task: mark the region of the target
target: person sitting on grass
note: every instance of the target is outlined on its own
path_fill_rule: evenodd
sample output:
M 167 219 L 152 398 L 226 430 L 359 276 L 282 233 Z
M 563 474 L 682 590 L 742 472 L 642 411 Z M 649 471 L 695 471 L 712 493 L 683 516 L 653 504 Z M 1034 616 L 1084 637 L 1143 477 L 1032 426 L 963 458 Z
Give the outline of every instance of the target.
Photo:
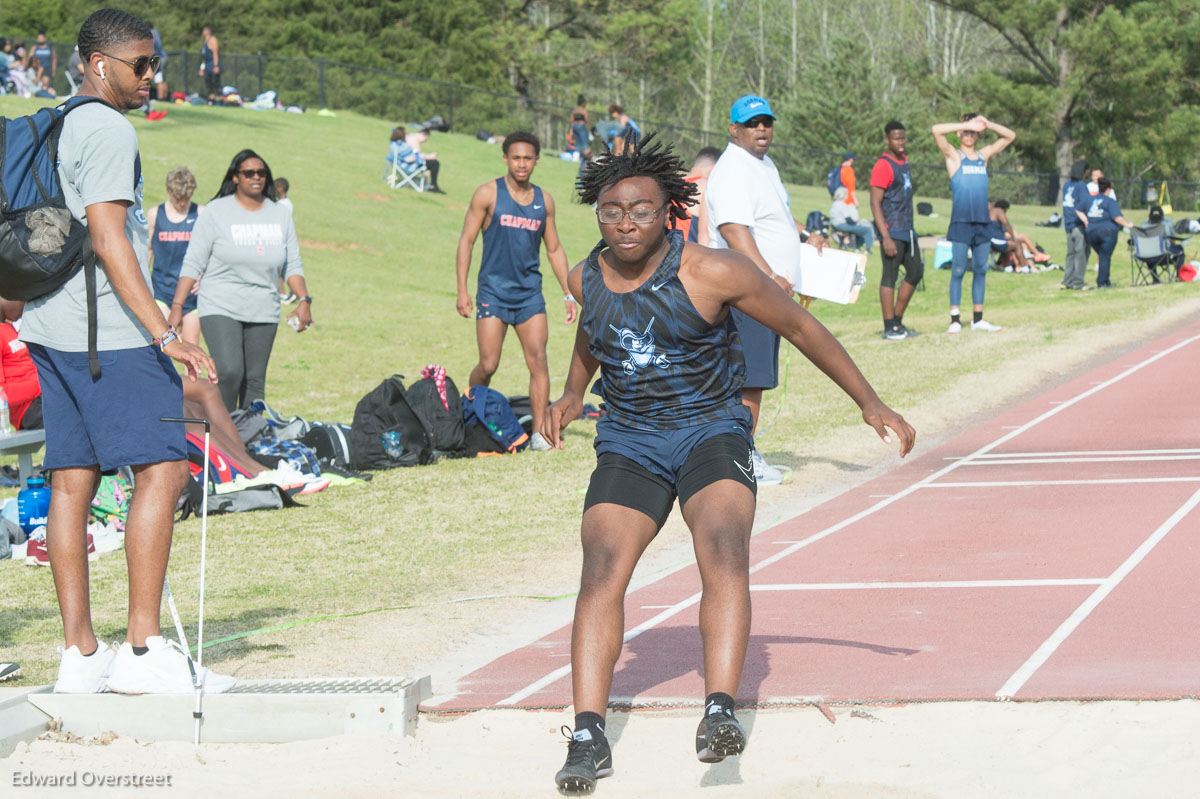
M 849 202 L 850 194 L 848 189 L 844 186 L 839 186 L 834 193 L 834 200 L 830 208 L 830 218 L 833 229 L 851 235 L 851 243 L 857 248 L 864 248 L 869 256 L 874 242 L 874 234 L 871 226 L 863 223 L 859 215 L 857 206 Z
M 577 184 L 581 204 L 595 204 L 601 241 L 569 275 L 569 288 L 583 305 L 564 393 L 546 414 L 540 431 L 556 450 L 563 447 L 563 429 L 582 413 L 584 394 L 600 369 L 599 391 L 609 410 L 596 429 L 597 464 L 586 495 L 581 530 L 583 565 L 571 641 L 573 703 L 576 715 L 565 764 L 554 778 L 562 794 L 591 794 L 598 778 L 612 774 L 612 755 L 604 728 L 614 668 L 622 648 L 624 595 L 639 558 L 665 522 L 677 496 L 691 533 L 704 590 L 699 608 L 707 700 L 695 741 L 699 760 L 709 764 L 743 752 L 747 735 L 733 713 L 750 632 L 749 543 L 755 512 L 756 486 L 752 461 L 751 415 L 740 399 L 745 370 L 740 340 L 729 310 L 735 306 L 787 339 L 855 401 L 865 422 L 889 443 L 888 427 L 899 436 L 901 457 L 912 449 L 916 432 L 900 415 L 885 405 L 831 333 L 743 254 L 731 249 L 716 250 L 683 241 L 682 233 L 670 229 L 696 200 L 696 186 L 684 180 L 684 163 L 651 135 L 636 145 L 627 140 L 621 154 L 603 154 Z
M 1015 271 L 1021 273 L 1028 273 L 1032 271 L 1029 259 L 1025 255 L 1024 248 L 1017 238 L 1007 217 L 1006 212 L 1010 205 L 1006 200 L 999 200 L 995 202 L 989 201 L 988 206 L 990 224 L 991 248 L 999 254 L 1002 262 L 1005 254 L 1011 255 L 1012 263 L 1005 266 L 1005 271 Z

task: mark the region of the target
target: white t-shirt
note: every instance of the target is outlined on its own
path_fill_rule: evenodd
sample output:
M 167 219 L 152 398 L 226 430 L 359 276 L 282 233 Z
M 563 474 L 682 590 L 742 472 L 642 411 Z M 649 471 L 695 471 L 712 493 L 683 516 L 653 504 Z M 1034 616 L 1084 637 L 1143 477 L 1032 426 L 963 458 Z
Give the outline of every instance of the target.
M 758 249 L 775 274 L 783 275 L 793 285 L 798 279 L 801 241 L 790 210 L 790 201 L 776 167 L 768 155 L 759 159 L 731 141 L 710 174 L 705 195 L 708 206 L 708 224 L 711 248 L 730 248 L 718 230 L 720 225 L 730 223 L 740 224 L 749 228 Z
M 90 103 L 70 112 L 65 118 L 60 140 L 58 172 L 66 204 L 74 217 L 86 225 L 86 207 L 101 202 L 128 202 L 125 230 L 149 288 L 147 221 L 142 208 L 142 182 L 136 132 L 131 124 L 117 111 L 100 103 Z M 21 339 L 64 352 L 87 351 L 87 319 L 85 277 L 82 270 L 56 291 L 27 303 L 24 310 Z M 97 351 L 129 349 L 149 345 L 152 338 L 114 291 L 102 266 L 98 265 L 96 272 L 97 310 Z

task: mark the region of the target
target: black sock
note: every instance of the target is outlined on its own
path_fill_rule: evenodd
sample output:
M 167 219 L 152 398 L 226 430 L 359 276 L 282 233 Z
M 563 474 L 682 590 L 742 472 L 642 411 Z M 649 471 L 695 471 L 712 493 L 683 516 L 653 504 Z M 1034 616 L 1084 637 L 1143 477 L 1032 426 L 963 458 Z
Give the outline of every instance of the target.
M 952 323 L 960 323 L 960 317 L 959 313 L 955 312 L 956 313 L 951 313 L 951 317 Z
M 894 318 L 884 318 L 884 329 L 889 330 L 896 325 L 897 320 L 893 317 Z
M 575 731 L 586 729 L 590 731 L 594 739 L 604 736 L 604 718 L 598 714 L 593 712 L 583 712 L 575 715 Z
M 135 656 L 141 656 L 145 655 L 148 651 L 148 646 L 135 646 L 131 645 L 132 650 Z
M 713 712 L 715 707 L 727 715 L 732 715 L 734 711 L 734 699 L 730 695 L 720 692 L 714 692 L 707 696 L 705 702 L 705 712 L 707 716 Z
M 977 323 L 983 320 L 983 311 L 973 311 L 973 322 Z
M 896 326 L 902 326 L 902 314 L 897 313 L 894 317 L 894 322 Z

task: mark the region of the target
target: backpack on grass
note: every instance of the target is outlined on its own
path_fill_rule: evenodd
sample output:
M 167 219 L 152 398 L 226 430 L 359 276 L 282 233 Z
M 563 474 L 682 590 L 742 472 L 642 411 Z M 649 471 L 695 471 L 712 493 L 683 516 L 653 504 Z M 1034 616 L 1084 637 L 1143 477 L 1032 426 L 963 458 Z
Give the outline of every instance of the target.
M 57 170 L 59 142 L 66 114 L 85 104 L 104 101 L 97 97 L 74 98 L 57 107 L 41 109 L 32 115 L 13 119 L 0 118 L 0 295 L 10 300 L 27 301 L 53 293 L 82 269 L 85 273 L 88 332 L 89 369 L 94 379 L 101 374 L 96 349 L 96 255 L 92 252 L 88 228 L 76 219 L 67 207 Z
M 402 375 L 393 375 L 362 398 L 356 407 L 350 432 L 351 467 L 360 470 L 386 469 L 402 466 L 413 466 L 428 463 L 432 458 L 432 433 L 409 403 Z M 384 433 L 397 435 L 389 437 L 399 439 L 394 458 L 384 447 Z
M 464 423 L 461 397 L 454 383 L 440 366 L 430 365 L 422 369 L 422 378 L 407 389 L 408 402 L 430 432 L 433 457 L 461 454 L 464 447 Z
M 511 453 L 521 451 L 529 445 L 529 436 L 521 426 L 506 397 L 499 392 L 486 386 L 472 386 L 467 393 L 463 407 L 463 417 L 465 425 L 469 428 L 475 427 L 474 433 L 485 432 L 500 449 L 477 449 L 476 452 L 498 451 Z

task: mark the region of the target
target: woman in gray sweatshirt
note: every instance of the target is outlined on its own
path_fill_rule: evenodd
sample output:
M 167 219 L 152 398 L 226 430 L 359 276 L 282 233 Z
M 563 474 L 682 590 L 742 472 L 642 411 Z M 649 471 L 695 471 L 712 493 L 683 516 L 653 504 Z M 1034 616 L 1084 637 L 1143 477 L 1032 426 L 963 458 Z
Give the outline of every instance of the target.
M 267 164 L 249 148 L 236 154 L 217 194 L 196 223 L 180 273 L 168 323 L 179 325 L 183 305 L 194 283 L 203 275 L 197 299 L 202 332 L 217 368 L 222 399 L 229 410 L 248 407 L 254 400 L 264 398 L 267 366 L 280 319 L 279 284 L 281 277 L 300 300 L 288 320 L 300 332 L 312 324 L 311 300 L 306 287 L 292 214 L 275 202 L 274 180 Z

